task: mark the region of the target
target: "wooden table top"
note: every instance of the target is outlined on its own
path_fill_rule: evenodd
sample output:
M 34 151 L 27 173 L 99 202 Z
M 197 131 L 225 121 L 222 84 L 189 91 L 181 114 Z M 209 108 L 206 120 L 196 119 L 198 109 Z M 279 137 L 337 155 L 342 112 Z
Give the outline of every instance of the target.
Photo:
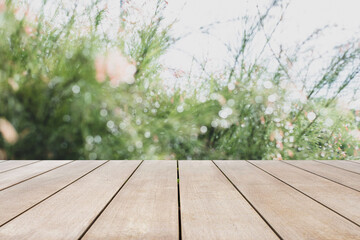
M 239 160 L 225 161 L 139 161 L 0 161 L 0 239 L 32 239 L 36 240 L 79 239 L 196 239 L 262 239 L 360 239 L 360 161 L 243 161 Z

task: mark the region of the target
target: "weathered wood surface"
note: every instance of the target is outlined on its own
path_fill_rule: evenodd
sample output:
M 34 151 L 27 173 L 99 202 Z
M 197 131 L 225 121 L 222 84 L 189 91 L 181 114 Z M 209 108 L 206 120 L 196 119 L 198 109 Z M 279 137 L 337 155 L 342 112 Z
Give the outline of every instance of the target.
M 77 239 L 253 239 L 360 239 L 360 185 L 359 162 L 352 161 L 176 161 L 10 161 L 0 162 L 0 239 L 34 239 L 38 240 Z
M 70 161 L 45 161 L 41 162 L 37 162 L 33 164 L 29 164 L 26 166 L 14 169 L 13 170 L 4 172 L 0 174 L 0 190 L 3 190 L 10 187 L 22 182 L 30 179 L 39 175 L 43 174 L 56 168 L 64 165 L 70 163 Z M 0 170 L 2 166 L 1 164 L 0 168 Z
M 326 239 L 329 235 L 333 239 L 353 239 L 357 237 L 359 232 L 359 227 L 340 216 L 330 211 L 326 208 L 299 192 L 268 174 L 247 162 L 239 161 L 228 161 L 224 162 L 215 162 L 236 186 L 248 199 L 254 206 L 264 217 L 275 230 L 281 236 L 285 239 L 305 239 L 310 235 L 312 239 Z M 282 170 L 287 171 L 284 167 Z
M 70 184 L 74 181 L 83 176 L 104 162 L 104 161 L 77 161 L 52 171 L 31 179 L 21 184 L 16 185 L 10 188 L 0 191 L 0 226 L 45 199 Z
M 178 227 L 178 206 L 176 161 L 145 161 L 139 168 L 97 220 L 84 237 L 84 239 L 107 239 L 109 240 L 116 239 L 177 239 L 179 230 Z
M 360 174 L 360 164 L 358 164 L 355 162 L 350 161 L 334 160 L 324 160 L 320 161 L 316 161 L 318 162 L 329 165 L 337 167 L 340 169 L 343 169 L 352 172 Z
M 43 239 L 77 239 L 88 227 L 131 174 L 139 163 L 138 161 L 115 161 L 105 164 L 57 194 L 11 221 L 0 228 L 0 239 L 32 239 L 36 240 Z
M 36 161 L 28 161 L 24 160 L 14 161 L 7 161 L 3 160 L 3 162 L 0 161 L 2 164 L 0 169 L 0 173 L 1 173 L 24 166 L 38 162 Z
M 250 161 L 255 165 L 275 177 L 291 186 L 297 190 L 331 209 L 337 213 L 360 225 L 360 194 L 356 191 L 345 187 L 316 175 L 310 173 L 281 162 L 282 161 Z
M 298 160 L 294 161 L 283 161 L 285 162 L 292 165 L 322 177 L 335 182 L 356 190 L 360 191 L 360 175 L 349 171 L 324 164 L 320 162 L 314 161 L 305 161 Z M 344 162 L 344 164 L 346 163 L 348 162 Z
M 278 239 L 271 229 L 248 203 L 231 184 L 212 162 L 208 161 L 179 161 L 179 167 L 180 191 L 182 238 L 187 239 Z

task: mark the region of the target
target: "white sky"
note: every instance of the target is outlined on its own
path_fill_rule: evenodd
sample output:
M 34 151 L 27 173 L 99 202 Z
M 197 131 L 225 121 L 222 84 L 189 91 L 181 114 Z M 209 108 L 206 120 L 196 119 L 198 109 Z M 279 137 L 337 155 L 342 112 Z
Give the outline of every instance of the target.
M 226 62 L 230 59 L 226 49 L 223 43 L 229 43 L 234 46 L 237 45 L 239 33 L 241 27 L 239 23 L 232 23 L 220 24 L 216 26 L 210 31 L 211 35 L 205 34 L 201 34 L 198 30 L 200 27 L 217 21 L 224 22 L 228 20 L 243 16 L 246 14 L 253 15 L 257 13 L 257 4 L 260 8 L 268 5 L 272 1 L 265 0 L 168 0 L 167 18 L 171 19 L 175 18 L 180 19 L 174 28 L 174 34 L 181 35 L 188 32 L 195 32 L 179 42 L 168 52 L 165 63 L 172 68 L 179 68 L 185 70 L 190 70 L 192 57 L 193 56 L 200 60 L 206 59 L 210 60 L 208 64 L 210 70 L 221 70 Z M 281 44 L 284 49 L 294 47 L 296 43 L 300 43 L 316 30 L 322 28 L 327 25 L 330 27 L 322 33 L 316 41 L 313 41 L 314 51 L 326 56 L 326 52 L 332 51 L 334 47 L 355 38 L 360 39 L 360 0 L 290 0 L 290 4 L 285 13 L 283 21 L 275 33 L 271 42 L 273 48 L 277 50 Z M 360 109 L 360 95 L 351 106 Z M 360 87 L 360 77 L 352 85 Z M 317 67 L 320 67 L 325 62 L 319 62 Z M 303 64 L 308 64 L 305 59 Z
M 241 30 L 240 22 L 215 25 L 210 32 L 212 36 L 201 34 L 198 30 L 200 27 L 217 21 L 223 22 L 246 15 L 257 15 L 257 5 L 262 10 L 273 0 L 167 0 L 168 4 L 165 14 L 165 18 L 169 23 L 175 19 L 179 19 L 172 29 L 176 36 L 180 36 L 189 32 L 193 33 L 176 44 L 174 48 L 195 56 L 200 59 L 205 56 L 219 60 L 226 56 L 223 43 L 230 43 L 235 46 Z M 289 1 L 290 3 L 282 23 L 276 32 L 272 44 L 277 45 L 281 45 L 285 48 L 293 46 L 307 38 L 314 30 L 328 25 L 333 27 L 325 32 L 323 40 L 315 47 L 320 51 L 324 51 L 329 50 L 338 44 L 344 43 L 353 36 L 360 37 L 360 0 L 282 0 L 285 2 Z M 179 68 L 188 67 L 190 64 L 188 60 L 189 56 L 181 56 L 177 50 L 175 56 L 166 59 Z M 107 3 L 109 15 L 112 15 L 115 20 L 118 15 L 119 11 L 120 0 L 101 0 Z M 51 6 L 53 2 L 57 3 L 62 2 L 66 6 L 76 2 L 80 7 L 91 2 L 90 0 L 49 0 Z M 155 2 L 158 0 L 122 0 L 137 4 Z M 29 2 L 33 5 L 38 6 L 44 0 L 22 0 Z M 140 9 L 146 13 L 147 9 Z
M 243 26 L 238 22 L 216 24 L 210 31 L 210 35 L 199 32 L 200 27 L 217 21 L 223 22 L 246 15 L 257 15 L 257 6 L 263 10 L 272 0 L 167 0 L 168 4 L 165 14 L 165 19 L 169 22 L 178 19 L 173 29 L 173 33 L 177 36 L 181 36 L 187 33 L 192 33 L 175 44 L 165 56 L 164 61 L 168 67 L 188 72 L 191 67 L 193 56 L 200 61 L 209 59 L 208 70 L 214 71 L 223 69 L 224 64 L 232 60 L 223 43 L 228 43 L 234 46 L 239 46 L 239 34 Z M 314 49 L 320 54 L 330 51 L 337 45 L 341 44 L 355 37 L 360 38 L 360 0 L 284 0 L 291 2 L 285 13 L 284 19 L 274 35 L 271 44 L 276 51 L 281 44 L 284 49 L 293 47 L 304 40 L 314 31 L 327 25 L 331 26 L 314 43 Z M 108 0 L 109 15 L 118 16 L 120 0 Z M 82 2 L 89 3 L 89 0 L 63 0 L 63 2 Z M 152 2 L 148 0 L 131 0 L 136 4 Z M 29 0 L 33 5 L 43 0 Z M 147 8 L 140 10 L 146 12 Z M 360 99 L 358 104 L 360 110 Z M 359 77 L 358 83 L 360 87 Z
M 274 39 L 277 44 L 290 47 L 296 43 L 304 40 L 315 30 L 323 27 L 327 25 L 333 26 L 337 25 L 337 28 L 333 28 L 327 32 L 327 36 L 324 39 L 317 47 L 318 50 L 323 51 L 329 50 L 336 45 L 344 42 L 354 36 L 360 36 L 360 0 L 292 0 L 285 14 L 285 18 Z M 179 34 L 194 31 L 207 24 L 217 21 L 224 21 L 244 15 L 244 12 L 256 13 L 256 4 L 263 5 L 270 2 L 267 0 L 203 0 L 169 0 L 167 17 L 172 18 L 176 16 L 179 20 L 175 26 L 174 33 Z M 177 43 L 176 48 L 195 55 L 200 58 L 208 54 L 213 58 L 218 59 L 224 57 L 224 48 L 220 42 L 211 37 L 200 34 L 194 34 Z M 238 35 L 236 30 L 233 24 L 221 24 L 213 30 L 213 35 L 216 35 L 226 42 L 232 42 L 236 40 Z M 189 67 L 189 57 L 181 56 L 176 52 L 173 57 L 169 59 L 174 66 L 180 66 Z

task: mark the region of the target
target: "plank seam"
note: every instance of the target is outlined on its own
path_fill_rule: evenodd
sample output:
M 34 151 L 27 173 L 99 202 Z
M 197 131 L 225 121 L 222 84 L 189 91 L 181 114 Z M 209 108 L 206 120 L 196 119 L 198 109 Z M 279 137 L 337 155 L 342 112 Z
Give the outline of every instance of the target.
M 246 161 L 251 164 L 257 168 L 273 177 L 281 182 L 295 190 L 309 198 L 314 201 L 331 211 L 335 213 L 349 221 L 359 227 L 360 227 L 360 225 L 352 220 L 343 215 L 335 210 L 329 207 L 317 200 L 293 186 L 281 179 L 272 174 L 265 170 L 253 163 Z
M 181 218 L 181 208 L 180 195 L 181 197 L 180 192 L 180 185 L 179 168 L 179 164 L 178 160 L 176 160 L 177 162 L 177 185 L 178 201 L 178 220 L 179 236 L 179 240 L 182 240 L 182 235 Z
M 23 165 L 13 168 L 3 171 L 0 172 L 0 173 L 4 173 L 10 171 L 23 167 L 33 164 L 40 162 L 40 160 L 38 161 L 33 162 Z
M 247 202 L 253 209 L 261 218 L 270 228 L 276 235 L 280 240 L 284 240 L 283 239 L 280 234 L 276 231 L 266 219 L 246 197 L 239 189 L 230 179 L 221 169 L 213 160 L 211 160 L 213 163 L 217 168 L 223 175 L 239 193 Z
M 347 161 L 354 163 L 359 164 L 360 164 L 360 160 L 344 160 Z
M 31 177 L 20 181 L 16 183 L 1 189 L 0 190 L 1 191 L 5 190 L 9 188 L 24 182 L 36 177 L 44 174 L 54 170 L 58 168 L 62 167 L 75 161 L 74 159 L 73 161 L 71 161 L 69 162 L 56 167 L 43 172 Z
M 142 164 L 145 161 L 143 160 L 142 160 L 133 171 L 125 181 L 115 193 L 105 205 L 94 219 L 80 236 L 78 239 L 78 240 L 82 239 L 89 230 L 101 215 L 110 204 L 117 195 L 126 184 L 133 175 Z
M 360 176 L 360 173 L 356 172 L 346 169 L 345 169 L 341 167 L 340 167 L 330 164 L 320 161 L 322 160 L 318 161 L 320 160 L 315 160 L 315 161 L 320 163 L 323 164 L 336 168 L 347 171 L 352 173 L 359 174 Z
M 308 170 L 297 166 L 289 163 L 287 162 L 281 161 L 281 162 L 297 168 L 310 173 L 323 178 L 338 184 L 342 186 L 346 187 L 355 191 L 360 192 L 360 191 L 356 189 L 341 183 L 326 177 L 321 175 Z
M 28 208 L 22 212 L 8 220 L 2 224 L 0 226 L 1 227 L 18 217 L 36 206 L 45 201 L 53 196 L 66 188 L 72 184 L 76 182 L 87 175 L 99 168 L 108 162 L 109 161 L 106 161 L 83 175 L 66 185 L 48 196 L 32 206 Z M 72 163 L 71 161 L 69 164 Z

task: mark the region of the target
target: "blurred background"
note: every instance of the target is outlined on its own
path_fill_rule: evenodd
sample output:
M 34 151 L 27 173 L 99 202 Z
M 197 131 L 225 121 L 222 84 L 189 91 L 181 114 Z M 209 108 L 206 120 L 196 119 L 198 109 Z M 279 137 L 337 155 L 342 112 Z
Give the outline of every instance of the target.
M 272 0 L 268 1 L 211 1 L 169 0 L 133 1 L 129 0 L 57 1 L 53 0 L 19 1 L 0 0 L 0 142 L 0 159 L 280 159 L 359 159 L 360 133 L 360 77 L 360 23 L 356 10 L 360 5 L 357 0 L 307 1 Z

